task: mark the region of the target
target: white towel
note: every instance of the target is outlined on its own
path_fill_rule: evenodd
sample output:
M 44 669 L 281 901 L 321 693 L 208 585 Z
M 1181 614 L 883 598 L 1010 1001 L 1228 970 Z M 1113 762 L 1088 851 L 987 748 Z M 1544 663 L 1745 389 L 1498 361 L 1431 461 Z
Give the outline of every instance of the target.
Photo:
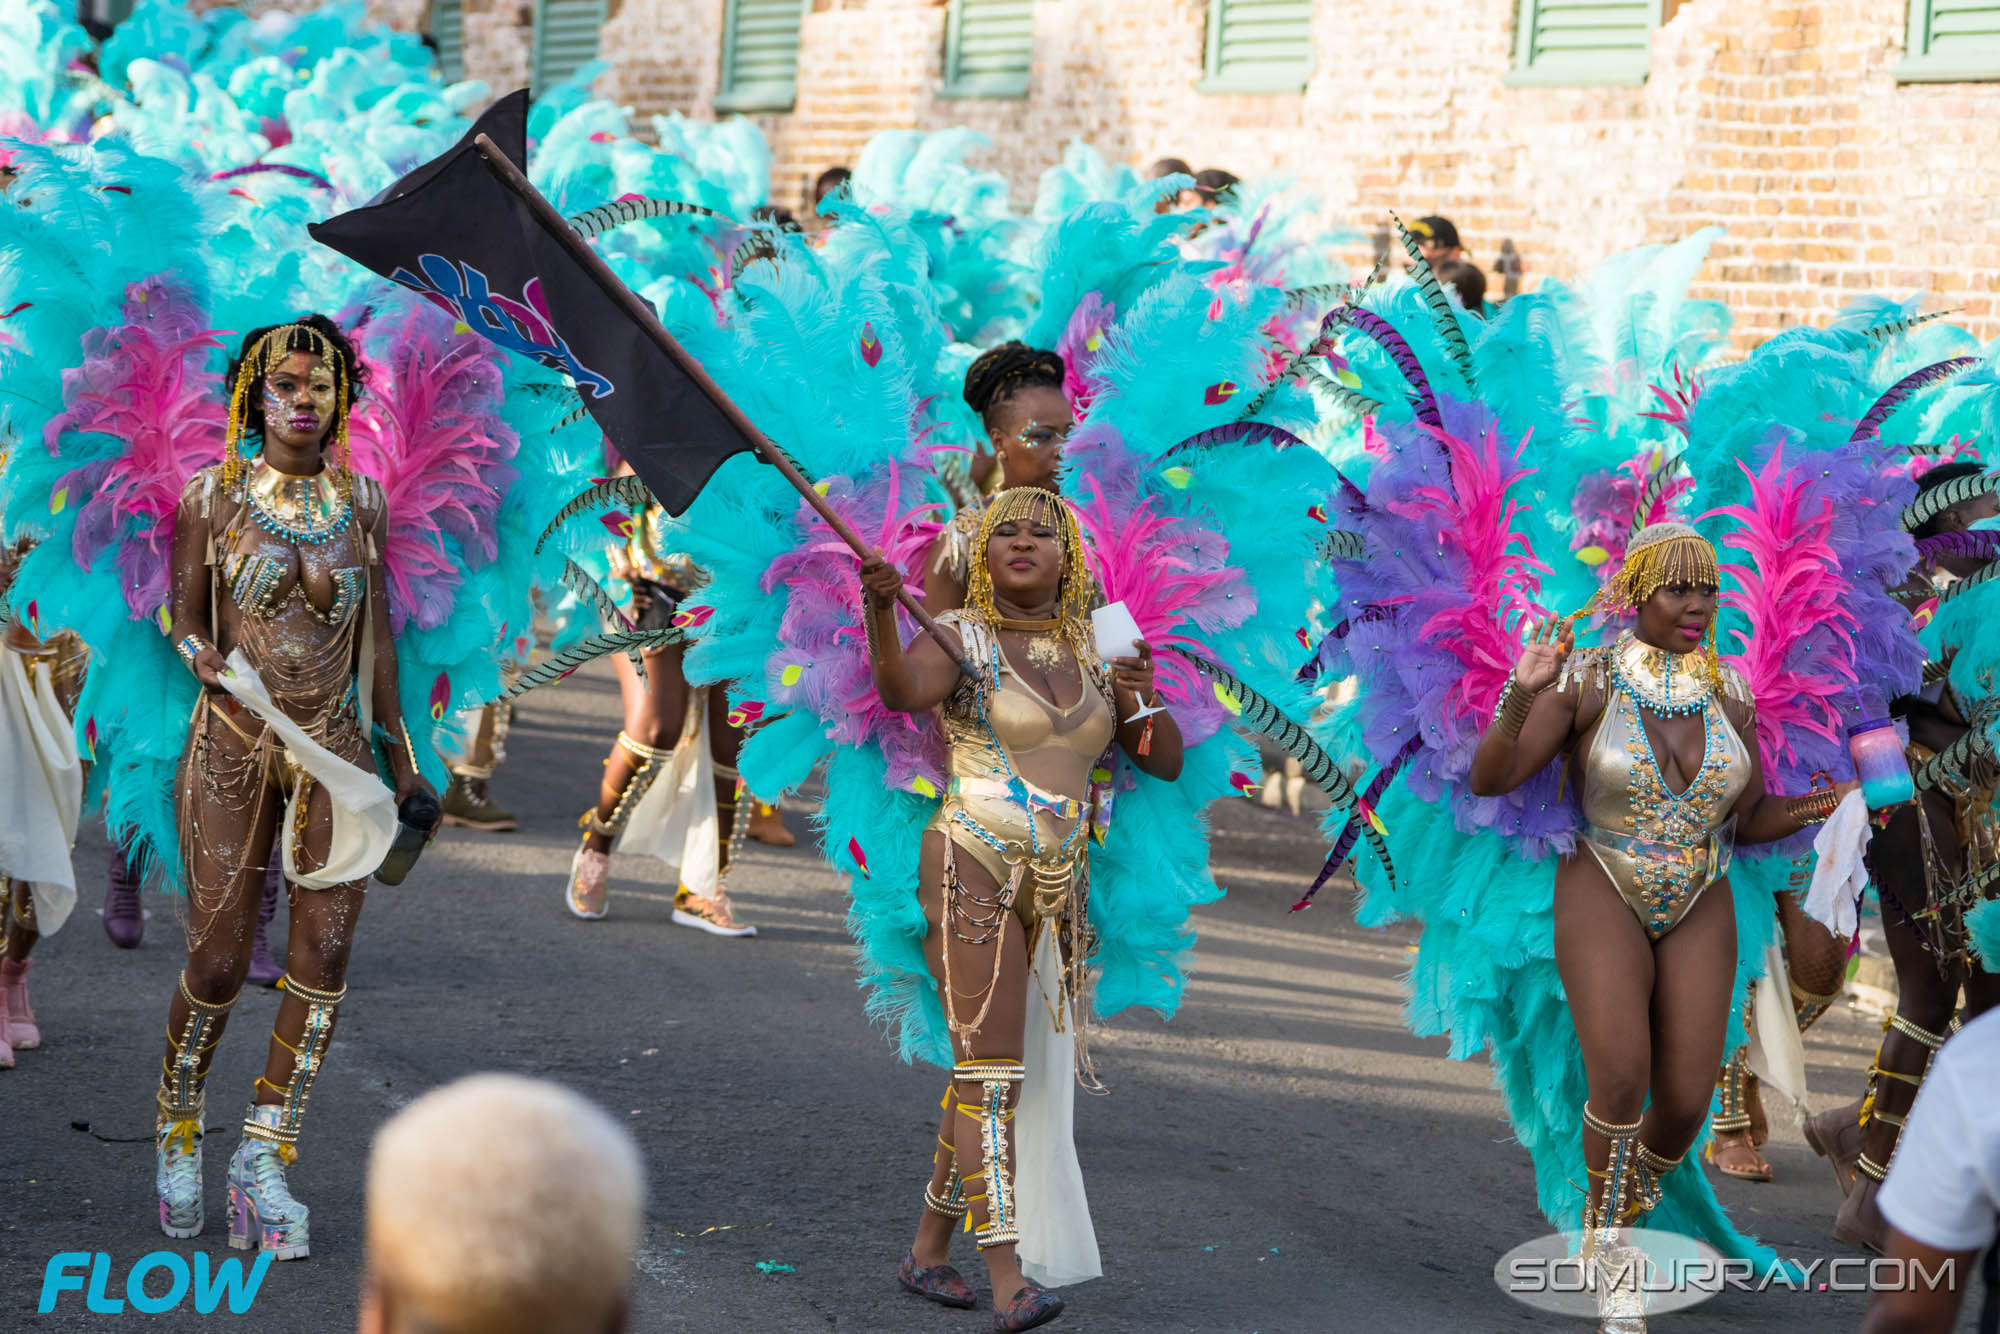
M 1812 845 L 1818 861 L 1802 907 L 1806 913 L 1842 939 L 1851 939 L 1857 930 L 1860 898 L 1869 880 L 1865 858 L 1870 836 L 1869 812 L 1859 791 L 1849 791 L 1820 830 Z
M 220 677 L 225 688 L 265 723 L 285 746 L 292 760 L 325 789 L 332 803 L 332 831 L 325 865 L 314 871 L 298 870 L 296 841 L 288 833 L 296 828 L 296 787 L 288 799 L 280 835 L 283 869 L 288 880 L 304 889 L 323 889 L 367 878 L 379 868 L 394 839 L 399 821 L 394 795 L 373 770 L 365 770 L 334 755 L 310 737 L 272 701 L 258 675 L 237 648 L 228 658 L 228 670 Z
M 0 874 L 29 882 L 40 933 L 50 935 L 61 927 L 75 903 L 76 891 L 70 855 L 81 813 L 83 777 L 72 724 L 55 696 L 47 663 L 37 663 L 32 673 L 19 653 L 0 645 L 0 775 Z
M 1075 1060 L 1074 1016 L 1063 990 L 1061 957 L 1052 925 L 1039 928 L 1028 981 L 1023 1083 L 1016 1114 L 1016 1202 L 1020 1239 L 1017 1252 L 1024 1274 L 1045 1285 L 1057 1288 L 1101 1276 L 1102 1266 L 1074 1144 Z

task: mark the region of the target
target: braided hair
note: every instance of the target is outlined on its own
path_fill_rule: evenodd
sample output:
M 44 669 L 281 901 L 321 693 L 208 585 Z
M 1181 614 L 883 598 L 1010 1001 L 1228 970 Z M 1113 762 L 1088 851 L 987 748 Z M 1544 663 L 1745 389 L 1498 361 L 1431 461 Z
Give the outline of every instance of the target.
M 991 431 L 997 411 L 1022 388 L 1044 387 L 1062 391 L 1065 373 L 1064 361 L 1057 353 L 1032 348 L 1018 341 L 1010 341 L 988 349 L 973 362 L 966 372 L 963 391 L 964 400 Z

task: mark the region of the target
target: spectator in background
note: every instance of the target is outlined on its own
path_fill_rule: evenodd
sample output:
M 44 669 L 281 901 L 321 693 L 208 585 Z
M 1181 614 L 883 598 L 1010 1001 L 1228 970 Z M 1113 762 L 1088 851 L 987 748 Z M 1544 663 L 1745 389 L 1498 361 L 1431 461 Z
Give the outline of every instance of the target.
M 1447 261 L 1458 261 L 1464 257 L 1458 232 L 1451 221 L 1441 216 L 1429 215 L 1415 220 L 1407 226 L 1416 241 L 1420 252 L 1434 270 Z
M 1878 1290 L 1871 1299 L 1862 1334 L 1946 1334 L 1953 1329 L 1966 1291 L 1974 1287 L 1981 1254 L 1993 1248 L 2000 1215 L 2000 1010 L 1990 1010 L 1950 1037 L 1939 1050 L 1917 1095 L 1876 1203 L 1889 1227 L 1887 1257 L 1904 1263 L 1905 1281 L 1897 1291 Z M 1968 916 L 1967 926 L 1975 951 L 1990 967 L 2000 962 L 2000 908 L 1988 906 Z M 1986 1305 L 1979 1328 L 1984 1332 L 2000 1328 L 2000 1291 L 1996 1291 L 1995 1255 L 1988 1253 Z M 1928 1278 L 1951 1264 L 1950 1279 L 1932 1284 Z
M 1155 207 L 1156 213 L 1183 212 L 1210 206 L 1214 200 L 1201 186 L 1196 173 L 1185 160 L 1177 157 L 1164 157 L 1155 161 L 1149 170 L 1149 178 L 1156 180 L 1171 176 L 1197 177 L 1196 183 L 1182 189 L 1171 199 L 1162 198 Z
M 753 208 L 750 219 L 754 222 L 772 226 L 783 232 L 796 233 L 802 232 L 803 228 L 796 216 L 789 210 L 778 205 L 765 204 Z
M 844 165 L 836 165 L 825 170 L 816 178 L 810 193 L 809 216 L 805 224 L 807 230 L 821 230 L 831 225 L 831 219 L 822 216 L 820 210 L 822 204 L 829 196 L 839 192 L 851 193 L 852 170 Z
M 367 1172 L 366 1267 L 359 1334 L 619 1334 L 628 1327 L 628 1287 L 640 1238 L 644 1164 L 630 1133 L 594 1104 L 555 1084 L 510 1075 L 483 1073 L 432 1091 L 393 1116 L 376 1134 Z
M 1205 206 L 1229 205 L 1234 203 L 1234 192 L 1241 179 L 1225 169 L 1209 168 L 1195 174 L 1196 185 L 1202 193 Z
M 1476 266 L 1461 259 L 1453 259 L 1433 266 L 1434 275 L 1442 285 L 1456 293 L 1464 310 L 1484 319 L 1487 313 L 1485 298 L 1486 280 L 1484 273 Z

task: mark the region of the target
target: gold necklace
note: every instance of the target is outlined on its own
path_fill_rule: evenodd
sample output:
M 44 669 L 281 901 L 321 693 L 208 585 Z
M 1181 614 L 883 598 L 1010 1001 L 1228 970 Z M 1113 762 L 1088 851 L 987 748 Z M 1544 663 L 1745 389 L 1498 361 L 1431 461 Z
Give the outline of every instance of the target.
M 350 504 L 327 471 L 305 477 L 284 473 L 260 460 L 251 476 L 247 490 L 252 511 L 259 524 L 274 535 L 299 544 L 320 545 L 332 540 L 346 530 L 351 516 Z
M 1629 631 L 1617 642 L 1612 655 L 1613 672 L 1621 685 L 1650 710 L 1663 717 L 1687 716 L 1705 708 L 1714 692 L 1704 653 L 1677 654 L 1644 643 Z

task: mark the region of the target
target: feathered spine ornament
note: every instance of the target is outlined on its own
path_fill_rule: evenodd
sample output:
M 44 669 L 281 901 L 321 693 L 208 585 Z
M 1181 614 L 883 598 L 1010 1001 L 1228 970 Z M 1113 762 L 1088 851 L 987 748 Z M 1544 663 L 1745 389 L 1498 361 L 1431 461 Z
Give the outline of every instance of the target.
M 885 1022 L 904 1057 L 950 1061 L 943 1015 L 921 946 L 927 926 L 914 894 L 922 832 L 941 790 L 941 745 L 934 721 L 891 713 L 874 693 L 862 627 L 857 558 L 832 536 L 778 473 L 750 459 L 731 459 L 692 505 L 674 540 L 712 579 L 682 610 L 702 627 L 685 663 L 692 682 L 732 681 L 732 700 L 778 717 L 746 739 L 738 765 L 752 791 L 770 800 L 803 782 L 824 759 L 829 789 L 821 820 L 821 852 L 850 882 L 850 917 L 871 1016 Z M 918 389 L 936 361 L 938 326 L 907 328 L 906 313 L 923 307 L 884 275 L 908 273 L 907 256 L 843 254 L 838 264 L 789 248 L 745 271 L 731 301 L 712 307 L 686 284 L 667 295 L 667 325 L 749 416 L 819 484 L 831 505 L 887 550 L 913 581 L 936 528 L 926 485 L 929 411 Z M 870 245 L 892 245 L 903 233 L 891 227 L 870 229 Z
M 1570 546 L 1569 500 L 1581 476 L 1643 453 L 1630 438 L 1590 444 L 1599 429 L 1575 421 L 1595 364 L 1575 299 L 1557 292 L 1536 305 L 1517 298 L 1473 346 L 1484 403 L 1461 404 L 1448 391 L 1436 395 L 1444 429 L 1430 428 L 1391 402 L 1375 420 L 1384 444 L 1360 498 L 1344 493 L 1338 523 L 1366 538 L 1366 559 L 1336 564 L 1350 630 L 1342 645 L 1361 678 L 1361 728 L 1379 768 L 1362 793 L 1387 827 L 1397 875 L 1392 886 L 1372 861 L 1359 863 L 1364 926 L 1414 918 L 1422 927 L 1407 1014 L 1414 1032 L 1450 1035 L 1453 1057 L 1488 1056 L 1516 1134 L 1534 1158 L 1541 1209 L 1557 1225 L 1574 1231 L 1582 1208 L 1584 1175 L 1577 1116 L 1589 1089 L 1554 959 L 1550 856 L 1573 836 L 1575 808 L 1558 796 L 1554 766 L 1504 808 L 1473 816 L 1477 802 L 1454 790 L 1497 688 L 1514 659 L 1519 618 L 1551 605 L 1579 605 L 1597 585 L 1596 573 L 1580 561 L 1541 570 L 1533 555 Z M 1727 1254 L 1772 1260 L 1731 1225 L 1700 1173 L 1671 1175 L 1649 1225 L 1703 1237 Z M 1737 997 L 1775 928 L 1767 905 L 1743 909 L 1754 889 L 1739 895 Z M 1389 307 L 1419 359 L 1442 352 L 1418 332 L 1429 320 L 1419 303 L 1393 289 L 1369 300 Z M 1349 341 L 1365 386 L 1402 374 L 1371 349 Z M 1463 626 L 1485 637 L 1462 649 L 1447 640 Z
M 115 553 L 129 617 L 150 622 L 159 618 L 166 603 L 172 517 L 187 481 L 202 467 L 218 460 L 224 417 L 215 395 L 221 377 L 203 367 L 220 343 L 187 293 L 155 278 L 135 286 L 125 308 L 125 323 L 85 335 L 82 365 L 63 372 L 64 410 L 48 421 L 41 436 L 49 454 L 82 461 L 58 478 L 48 499 L 52 512 L 70 504 L 76 508 L 70 555 L 78 568 L 90 571 L 106 553 Z
M 497 353 L 474 334 L 454 334 L 445 316 L 414 300 L 389 324 L 378 318 L 370 327 L 369 380 L 377 388 L 355 405 L 350 431 L 355 471 L 381 482 L 391 520 L 383 557 L 391 598 L 391 631 L 400 638 L 408 627 L 433 631 L 447 619 L 466 571 L 492 562 L 497 552 L 496 517 L 501 497 L 517 478 L 511 464 L 519 441 L 500 413 L 505 384 Z
M 1810 546 L 1833 583 L 1822 583 L 1802 560 L 1788 577 L 1805 581 L 1805 589 L 1770 600 L 1743 583 L 1768 611 L 1764 631 L 1753 631 L 1733 599 L 1718 616 L 1718 633 L 1726 640 L 1774 639 L 1757 650 L 1756 661 L 1740 663 L 1759 709 L 1784 717 L 1810 687 L 1835 714 L 1823 721 L 1837 731 L 1791 728 L 1785 735 L 1806 747 L 1796 768 L 1767 745 L 1763 752 L 1773 790 L 1803 792 L 1817 770 L 1843 776 L 1852 768 L 1837 730 L 1885 714 L 1888 700 L 1917 689 L 1923 658 L 1906 610 L 1890 594 L 1911 575 L 1917 551 L 1901 527 L 1914 487 L 1895 449 L 1853 425 L 1868 419 L 1885 397 L 1873 388 L 1875 351 L 1837 333 L 1802 329 L 1762 345 L 1745 362 L 1709 373 L 1689 423 L 1687 462 L 1699 496 L 1723 522 L 1704 521 L 1703 527 L 1722 544 L 1757 542 L 1764 550 L 1744 572 L 1752 579 L 1773 579 L 1777 562 L 1799 560 L 1792 545 Z M 1796 677 L 1767 688 L 1758 682 L 1781 660 Z M 1896 402 L 1904 402 L 1914 375 L 1892 369 Z M 1808 679 L 1832 684 L 1831 690 L 1805 686 Z
M 1242 421 L 1237 386 L 1255 383 L 1263 372 L 1265 326 L 1284 298 L 1275 288 L 1252 289 L 1244 299 L 1202 303 L 1194 296 L 1208 275 L 1193 263 L 1159 278 L 1156 286 L 1100 333 L 1081 386 L 1091 410 L 1066 447 L 1067 489 L 1094 535 L 1107 598 L 1125 601 L 1155 644 L 1168 634 L 1197 675 L 1183 683 L 1173 657 L 1158 659 L 1162 690 L 1192 747 L 1189 771 L 1171 787 L 1130 778 L 1164 812 L 1201 793 L 1190 785 L 1206 771 L 1211 752 L 1226 759 L 1232 787 L 1248 764 L 1227 734 L 1210 735 L 1220 722 L 1285 743 L 1314 708 L 1313 698 L 1284 667 L 1291 643 L 1310 634 L 1316 548 L 1326 528 L 1321 501 L 1336 475 L 1312 452 L 1288 448 L 1312 410 L 1307 397 L 1289 386 L 1273 392 L 1259 410 L 1277 421 Z M 1314 769 L 1338 801 L 1349 801 L 1344 774 Z M 1198 864 L 1203 852 L 1194 845 L 1176 855 L 1185 864 Z M 1189 576 L 1228 566 L 1229 582 Z M 1178 532 L 1162 525 L 1163 518 L 1184 516 Z M 1129 794 L 1120 792 L 1122 822 Z
M 1858 684 L 1852 666 L 1855 618 L 1846 605 L 1852 590 L 1833 561 L 1831 502 L 1794 471 L 1787 471 L 1782 447 L 1777 447 L 1758 472 L 1741 465 L 1750 490 L 1748 503 L 1721 507 L 1707 515 L 1735 521 L 1722 544 L 1745 554 L 1748 563 L 1724 564 L 1723 604 L 1741 615 L 1748 626 L 1732 632 L 1741 650 L 1729 658 L 1757 702 L 1757 739 L 1772 790 L 1805 792 L 1815 771 L 1851 771 L 1838 721 L 1837 698 Z
M 1367 555 L 1335 563 L 1349 629 L 1334 671 L 1358 676 L 1365 720 L 1361 734 L 1370 757 L 1384 769 L 1394 765 L 1412 737 L 1422 737 L 1422 751 L 1403 760 L 1406 781 L 1419 798 L 1448 804 L 1464 833 L 1492 829 L 1536 859 L 1571 849 L 1575 811 L 1554 799 L 1559 779 L 1555 766 L 1507 798 L 1475 798 L 1462 785 L 1503 684 L 1519 655 L 1519 638 L 1527 621 L 1549 614 L 1539 599 L 1545 569 L 1520 522 L 1528 510 L 1515 488 L 1532 472 L 1522 462 L 1529 441 L 1509 442 L 1484 406 L 1445 400 L 1443 427 L 1393 422 L 1384 428 L 1390 451 L 1368 482 L 1365 506 L 1351 507 L 1342 525 L 1362 535 Z
M 175 884 L 174 776 L 197 687 L 164 638 L 165 556 L 175 506 L 188 475 L 220 455 L 219 409 L 194 400 L 215 378 L 203 363 L 213 347 L 201 303 L 209 279 L 203 259 L 200 190 L 175 166 L 109 142 L 86 148 L 14 146 L 19 178 L 0 202 L 0 303 L 8 339 L 0 354 L 0 401 L 14 446 L 0 463 L 0 542 L 38 538 L 7 594 L 13 612 L 41 636 L 73 629 L 94 654 L 75 717 L 80 751 L 93 760 L 91 795 L 106 794 L 106 820 L 116 837 L 133 840 L 142 866 Z

